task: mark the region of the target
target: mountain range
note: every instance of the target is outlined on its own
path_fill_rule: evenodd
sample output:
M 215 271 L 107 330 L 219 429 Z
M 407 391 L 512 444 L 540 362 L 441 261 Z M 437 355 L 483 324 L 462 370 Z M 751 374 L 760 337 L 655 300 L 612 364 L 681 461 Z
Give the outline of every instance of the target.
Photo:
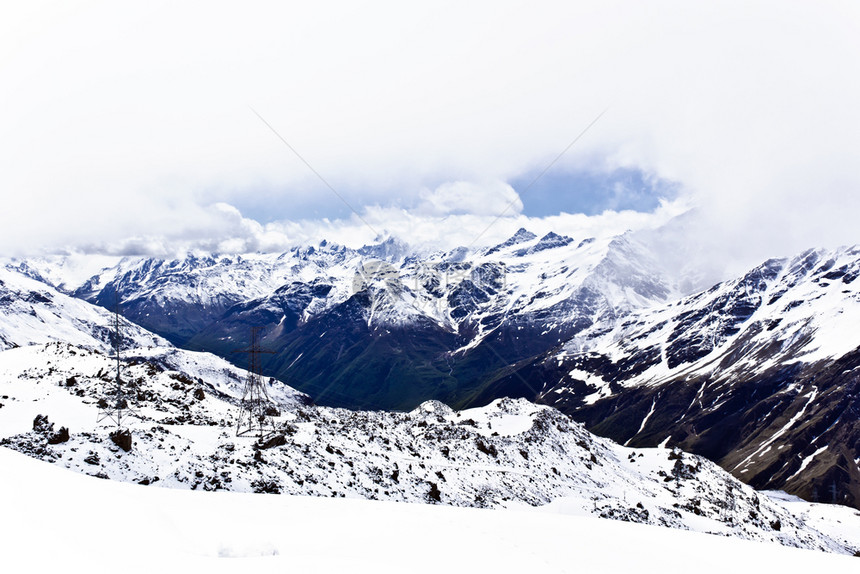
M 651 236 L 636 232 L 610 237 L 572 237 L 551 232 L 540 237 L 522 228 L 508 240 L 488 248 L 427 252 L 392 237 L 358 249 L 323 242 L 278 254 L 221 255 L 197 254 L 166 260 L 132 256 L 112 261 L 49 257 L 5 261 L 6 276 L 26 276 L 42 289 L 55 289 L 71 306 L 92 303 L 111 310 L 119 305 L 123 316 L 176 348 L 209 353 L 239 364 L 252 326 L 260 326 L 264 374 L 311 397 L 320 406 L 409 412 L 428 400 L 438 400 L 457 409 L 481 407 L 503 397 L 522 398 L 554 407 L 592 431 L 632 447 L 678 447 L 710 459 L 757 489 L 782 489 L 805 498 L 858 506 L 860 482 L 856 372 L 860 342 L 853 334 L 858 312 L 860 249 L 812 250 L 790 257 L 768 261 L 740 276 L 710 286 L 693 265 L 672 266 Z M 19 306 L 26 294 L 6 297 Z

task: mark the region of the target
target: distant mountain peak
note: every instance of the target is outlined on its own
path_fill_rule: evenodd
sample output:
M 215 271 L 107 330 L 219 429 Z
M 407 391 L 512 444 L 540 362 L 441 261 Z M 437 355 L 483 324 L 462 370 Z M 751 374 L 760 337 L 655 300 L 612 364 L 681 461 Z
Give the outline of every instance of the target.
M 489 249 L 486 253 L 488 255 L 511 246 L 531 241 L 537 238 L 537 235 L 521 227 L 519 228 L 515 234 L 505 241 Z
M 379 242 L 363 246 L 356 251 L 364 257 L 368 257 L 391 261 L 399 260 L 409 252 L 409 247 L 406 243 L 395 237 L 390 236 Z
M 535 253 L 549 249 L 566 246 L 570 244 L 574 241 L 571 237 L 560 235 L 551 231 L 545 235 L 533 246 L 529 248 L 520 250 L 515 253 L 519 256 Z

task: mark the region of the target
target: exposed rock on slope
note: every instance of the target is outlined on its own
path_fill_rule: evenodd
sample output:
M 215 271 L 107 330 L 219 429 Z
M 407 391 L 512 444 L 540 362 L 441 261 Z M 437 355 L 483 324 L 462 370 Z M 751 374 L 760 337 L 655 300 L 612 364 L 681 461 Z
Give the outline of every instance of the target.
M 629 449 L 594 436 L 557 410 L 520 400 L 499 400 L 486 407 L 457 412 L 436 401 L 426 402 L 410 413 L 356 411 L 304 405 L 284 394 L 279 398 L 281 434 L 259 441 L 234 437 L 236 387 L 240 382 L 226 378 L 218 385 L 166 367 L 143 356 L 132 359 L 127 371 L 133 394 L 130 402 L 141 418 L 131 423 L 133 448 L 126 453 L 110 439 L 111 427 L 96 424 L 97 399 L 109 384 L 99 376 L 111 362 L 108 356 L 62 344 L 47 344 L 0 352 L 0 391 L 9 405 L 0 412 L 3 445 L 80 472 L 118 480 L 179 488 L 308 494 L 488 507 L 544 504 L 564 498 L 566 507 L 610 518 L 689 529 L 851 554 L 849 543 L 826 535 L 793 515 L 785 507 L 745 485 L 701 457 L 665 449 Z M 35 430 L 23 424 L 35 412 L 48 417 L 44 423 L 67 426 L 69 439 L 52 445 L 44 424 Z M 203 398 L 194 390 L 205 388 Z

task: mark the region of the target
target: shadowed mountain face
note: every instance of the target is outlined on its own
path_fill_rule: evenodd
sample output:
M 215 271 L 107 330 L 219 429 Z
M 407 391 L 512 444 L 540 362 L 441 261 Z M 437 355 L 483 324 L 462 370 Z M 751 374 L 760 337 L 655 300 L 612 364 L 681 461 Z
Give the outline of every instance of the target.
M 393 239 L 355 251 L 328 243 L 279 255 L 190 257 L 176 261 L 126 260 L 94 277 L 75 291 L 78 296 L 111 308 L 120 300 L 125 316 L 187 349 L 211 351 L 243 366 L 244 357 L 234 352 L 247 346 L 251 326 L 262 326 L 263 372 L 313 396 L 318 404 L 370 409 L 410 410 L 425 400 L 438 399 L 458 408 L 484 405 L 500 397 L 521 397 L 555 406 L 599 434 L 633 446 L 676 445 L 716 461 L 739 478 L 759 488 L 778 488 L 808 498 L 857 505 L 860 500 L 860 434 L 855 373 L 860 357 L 860 290 L 860 250 L 810 251 L 791 259 L 770 260 L 740 277 L 682 298 L 677 285 L 690 285 L 689 277 L 670 276 L 646 244 L 629 235 L 611 238 L 573 238 L 551 233 L 541 237 L 522 230 L 500 245 L 474 252 L 463 249 L 420 256 Z
M 251 326 L 262 326 L 262 343 L 271 352 L 262 359 L 263 372 L 312 395 L 321 405 L 407 410 L 430 398 L 458 404 L 471 403 L 494 373 L 547 350 L 597 322 L 612 321 L 630 310 L 669 299 L 676 293 L 645 247 L 630 236 L 578 240 L 551 232 L 540 238 L 524 229 L 496 247 L 472 252 L 464 248 L 419 257 L 395 239 L 357 250 L 329 244 L 298 249 L 280 256 L 195 257 L 172 261 L 129 259 L 89 280 L 76 291 L 76 295 L 111 309 L 119 299 L 126 317 L 188 349 L 209 351 L 242 363 L 235 351 L 246 346 Z

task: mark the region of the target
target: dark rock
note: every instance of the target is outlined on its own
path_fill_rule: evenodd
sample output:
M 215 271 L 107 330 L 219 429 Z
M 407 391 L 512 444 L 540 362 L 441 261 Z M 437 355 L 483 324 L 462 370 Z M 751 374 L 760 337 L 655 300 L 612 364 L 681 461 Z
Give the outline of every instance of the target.
M 44 433 L 51 432 L 53 429 L 53 424 L 49 422 L 47 415 L 37 414 L 33 421 L 33 430 L 37 432 Z
M 279 433 L 272 436 L 264 440 L 262 438 L 256 445 L 258 449 L 263 450 L 285 445 L 287 441 L 284 434 Z
M 498 452 L 495 445 L 486 443 L 480 439 L 476 439 L 476 446 L 478 450 L 484 453 L 494 457 L 494 458 L 498 456 Z
M 96 465 L 100 464 L 100 459 L 97 452 L 89 451 L 88 456 L 83 459 L 84 462 L 91 465 Z
M 195 389 L 193 393 L 193 397 L 197 400 L 202 400 L 205 398 L 205 394 L 203 390 L 199 387 Z
M 124 451 L 129 452 L 132 448 L 132 435 L 128 429 L 119 429 L 109 434 L 112 441 Z
M 253 482 L 252 485 L 255 493 L 260 493 L 279 494 L 281 491 L 281 487 L 277 482 L 264 480 L 261 479 Z
M 429 493 L 428 491 L 427 497 L 429 501 L 437 502 L 441 502 L 441 493 L 439 489 L 437 484 L 433 482 L 429 482 L 430 488 Z
M 70 435 L 67 427 L 61 427 L 57 432 L 50 435 L 48 439 L 48 444 L 54 445 L 66 442 L 70 439 Z

